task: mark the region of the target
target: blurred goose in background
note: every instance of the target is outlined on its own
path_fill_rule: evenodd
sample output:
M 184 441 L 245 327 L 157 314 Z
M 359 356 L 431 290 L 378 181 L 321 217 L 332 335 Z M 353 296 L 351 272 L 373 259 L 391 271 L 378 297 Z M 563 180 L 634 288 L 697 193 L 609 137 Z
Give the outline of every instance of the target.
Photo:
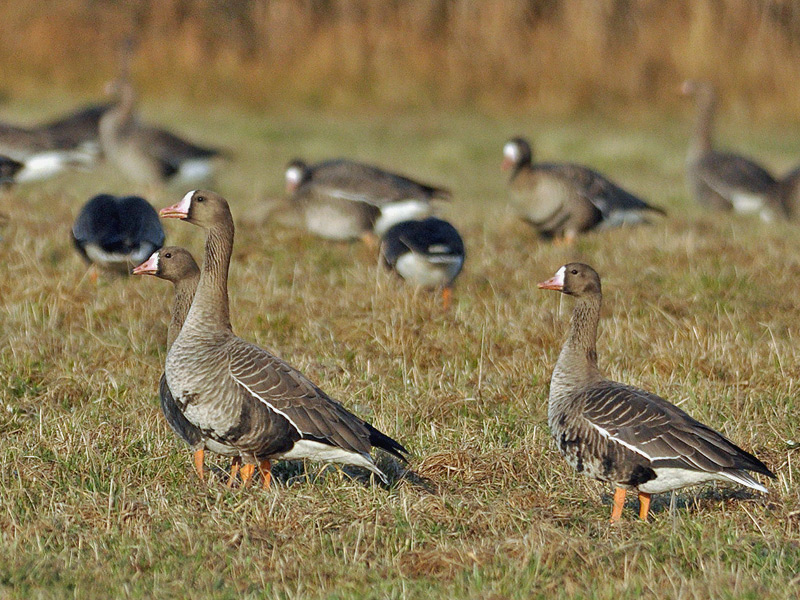
M 452 300 L 452 284 L 462 269 L 465 258 L 465 251 L 463 241 L 459 233 L 449 222 L 432 216 L 422 220 L 404 221 L 394 225 L 384 234 L 381 245 L 381 254 L 386 266 L 397 273 L 409 283 L 425 288 L 442 290 L 444 309 L 449 308 Z
M 450 199 L 450 192 L 445 189 L 420 183 L 401 175 L 389 172 L 374 166 L 344 159 L 336 159 L 310 165 L 296 158 L 288 164 L 286 170 L 287 191 L 303 217 L 308 231 L 327 239 L 343 241 L 366 237 L 371 234 L 381 237 L 392 225 L 401 221 L 424 218 L 432 214 L 431 200 L 436 199 Z
M 788 218 L 788 213 L 783 201 L 781 184 L 766 169 L 752 160 L 738 154 L 715 151 L 713 145 L 713 123 L 718 99 L 714 86 L 708 81 L 686 80 L 681 89 L 683 94 L 694 98 L 697 110 L 696 119 L 686 158 L 686 175 L 689 188 L 697 203 L 706 208 L 721 210 L 731 210 L 746 214 L 757 214 L 765 221 Z
M 647 222 L 644 213 L 649 212 L 665 214 L 662 209 L 652 206 L 621 188 L 596 171 L 580 165 L 568 163 L 534 163 L 532 149 L 527 140 L 517 136 L 504 145 L 502 169 L 511 170 L 510 185 L 511 202 L 520 217 L 534 227 L 543 238 L 572 243 L 578 234 L 597 227 L 611 227 Z
M 401 459 L 407 452 L 403 446 L 353 414 L 283 360 L 233 334 L 230 323 L 227 280 L 234 239 L 234 223 L 226 200 L 213 192 L 195 191 L 186 194 L 180 202 L 160 211 L 162 217 L 183 219 L 206 230 L 205 256 L 197 289 L 184 325 L 168 354 L 166 364 L 167 381 L 187 419 L 214 440 L 237 447 L 244 462 L 241 473 L 246 484 L 258 466 L 266 488 L 270 486 L 272 460 L 306 459 L 355 465 L 369 470 L 386 483 L 387 478 L 370 457 L 370 449 L 378 447 Z
M 162 248 L 153 253 L 148 260 L 133 269 L 133 274 L 149 274 L 173 283 L 175 293 L 170 323 L 168 327 L 167 348 L 168 352 L 182 327 L 191 305 L 200 276 L 200 271 L 193 257 L 186 249 L 174 246 Z M 194 466 L 200 480 L 204 482 L 204 466 L 206 449 L 218 454 L 233 457 L 228 487 L 232 486 L 241 462 L 238 451 L 232 446 L 210 439 L 197 427 L 187 420 L 174 398 L 167 384 L 166 375 L 162 373 L 159 383 L 160 406 L 168 424 L 177 435 L 192 448 L 194 455 Z
M 146 125 L 139 121 L 136 111 L 136 93 L 128 78 L 124 75 L 107 85 L 107 92 L 116 97 L 117 101 L 112 107 L 103 113 L 99 124 L 100 138 L 103 154 L 131 181 L 143 185 L 154 186 L 170 182 L 185 184 L 207 182 L 213 178 L 216 165 L 214 159 L 222 155 L 220 150 L 199 146 L 162 129 Z
M 93 197 L 83 206 L 72 228 L 73 242 L 80 253 L 88 263 L 111 270 L 129 273 L 131 268 L 145 261 L 152 253 L 163 245 L 165 238 L 164 232 L 155 209 L 144 199 L 138 196 L 129 196 L 119 197 L 106 194 L 101 194 Z
M 87 168 L 94 164 L 96 156 L 83 148 L 60 146 L 53 132 L 45 128 L 25 128 L 0 122 L 0 153 L 24 165 L 17 173 L 15 179 L 17 183 L 35 182 L 50 178 L 72 168 Z
M 103 115 L 112 105 L 108 104 L 90 104 L 45 123 L 38 128 L 43 131 L 49 136 L 54 147 L 58 149 L 83 151 L 89 156 L 100 158 L 101 150 L 99 138 L 99 122 Z
M 559 291 L 575 298 L 569 334 L 560 354 L 552 375 L 549 397 L 548 420 L 552 435 L 560 452 L 578 472 L 616 485 L 612 521 L 620 519 L 627 489 L 637 489 L 640 502 L 640 518 L 647 520 L 651 495 L 713 480 L 732 482 L 766 493 L 767 489 L 747 472 L 751 471 L 771 477 L 776 477 L 761 461 L 683 411 L 655 394 L 606 379 L 597 368 L 596 342 L 602 297 L 600 277 L 592 267 L 578 262 L 562 266 L 551 279 L 538 284 L 539 288 Z

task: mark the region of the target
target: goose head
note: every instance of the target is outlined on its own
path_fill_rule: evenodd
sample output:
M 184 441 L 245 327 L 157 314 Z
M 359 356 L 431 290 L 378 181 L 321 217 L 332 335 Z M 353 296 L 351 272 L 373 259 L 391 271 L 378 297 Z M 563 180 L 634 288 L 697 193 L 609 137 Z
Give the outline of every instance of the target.
M 503 148 L 503 161 L 501 165 L 502 170 L 516 169 L 524 165 L 530 164 L 532 160 L 532 151 L 529 143 L 523 137 L 516 137 L 506 142 Z
M 210 191 L 200 190 L 187 192 L 177 204 L 161 209 L 158 214 L 163 218 L 178 218 L 207 229 L 220 222 L 231 221 L 231 214 L 227 201 L 220 195 Z
M 194 276 L 199 276 L 199 268 L 189 251 L 181 247 L 169 246 L 155 252 L 143 263 L 132 270 L 133 274 L 145 274 L 154 276 L 174 283 Z
M 710 82 L 705 80 L 687 79 L 681 84 L 680 91 L 682 95 L 694 98 L 699 102 L 703 104 L 715 104 L 717 100 L 716 91 L 714 85 Z
M 601 286 L 599 274 L 591 266 L 581 263 L 570 263 L 561 267 L 552 278 L 537 284 L 540 289 L 556 290 L 566 294 L 580 297 L 601 294 Z
M 310 171 L 307 164 L 302 160 L 298 159 L 294 159 L 287 164 L 285 172 L 286 190 L 287 194 L 292 194 L 299 186 L 307 180 L 310 174 Z

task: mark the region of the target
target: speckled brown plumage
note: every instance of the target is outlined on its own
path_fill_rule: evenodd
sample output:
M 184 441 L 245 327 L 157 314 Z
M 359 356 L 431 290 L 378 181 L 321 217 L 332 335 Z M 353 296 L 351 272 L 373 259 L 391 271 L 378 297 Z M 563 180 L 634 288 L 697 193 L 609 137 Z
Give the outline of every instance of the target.
M 553 278 L 538 285 L 544 289 L 555 289 L 576 298 L 569 333 L 552 375 L 549 398 L 548 421 L 555 443 L 568 462 L 579 472 L 625 489 L 635 489 L 649 502 L 649 494 L 667 491 L 710 480 L 732 481 L 766 493 L 766 488 L 753 478 L 748 471 L 775 477 L 761 461 L 657 395 L 603 378 L 597 366 L 596 341 L 602 296 L 600 278 L 588 264 L 572 263 L 561 268 Z

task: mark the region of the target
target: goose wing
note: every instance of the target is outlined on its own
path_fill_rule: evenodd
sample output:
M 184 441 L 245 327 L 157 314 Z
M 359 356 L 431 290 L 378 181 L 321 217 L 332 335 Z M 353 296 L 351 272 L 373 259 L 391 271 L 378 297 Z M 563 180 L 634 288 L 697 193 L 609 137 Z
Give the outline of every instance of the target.
M 286 418 L 297 430 L 303 438 L 321 442 L 361 454 L 368 454 L 372 445 L 370 441 L 370 427 L 363 421 L 348 411 L 339 403 L 328 396 L 296 369 L 258 346 L 238 340 L 230 355 L 229 367 L 232 378 L 248 393 L 259 401 L 265 403 L 270 409 Z
M 714 152 L 707 155 L 697 163 L 697 174 L 709 187 L 722 196 L 729 199 L 736 194 L 748 194 L 759 195 L 769 193 L 777 183 L 774 177 L 765 169 L 750 159 L 736 154 Z
M 653 468 L 664 467 L 680 468 L 711 473 L 715 472 L 744 469 L 774 476 L 760 460 L 740 448 L 712 429 L 694 419 L 682 410 L 656 395 L 637 388 L 612 382 L 605 382 L 586 391 L 583 417 L 603 436 L 635 452 L 648 460 Z
M 312 173 L 309 183 L 320 192 L 334 197 L 371 204 L 380 207 L 388 203 L 412 199 L 428 200 L 435 198 L 447 199 L 451 196 L 448 190 L 420 183 L 401 175 L 388 172 L 375 166 L 342 159 L 338 159 L 317 164 L 310 168 Z

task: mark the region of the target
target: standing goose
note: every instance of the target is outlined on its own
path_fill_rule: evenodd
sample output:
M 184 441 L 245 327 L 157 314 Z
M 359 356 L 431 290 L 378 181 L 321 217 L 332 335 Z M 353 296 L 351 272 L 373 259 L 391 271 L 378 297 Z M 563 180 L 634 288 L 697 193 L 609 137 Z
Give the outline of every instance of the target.
M 717 102 L 717 96 L 713 85 L 706 81 L 686 80 L 681 89 L 683 94 L 694 98 L 697 106 L 697 115 L 686 158 L 686 173 L 688 186 L 697 203 L 706 208 L 721 210 L 733 210 L 740 213 L 758 213 L 762 220 L 768 221 L 787 218 L 788 214 L 782 202 L 780 184 L 765 168 L 748 158 L 737 154 L 715 151 L 713 147 L 713 123 Z
M 130 180 L 143 185 L 154 186 L 170 181 L 182 183 L 208 181 L 214 176 L 214 159 L 221 154 L 218 150 L 195 145 L 165 130 L 145 125 L 139 122 L 136 113 L 136 95 L 133 87 L 127 77 L 123 76 L 108 85 L 108 92 L 117 97 L 117 103 L 103 114 L 99 122 L 100 138 L 103 151 L 110 161 Z
M 73 242 L 80 253 L 87 262 L 103 267 L 128 273 L 131 267 L 138 265 L 164 244 L 165 235 L 155 209 L 144 199 L 138 196 L 119 197 L 106 194 L 99 194 L 88 201 L 81 210 L 72 228 Z
M 394 224 L 402 221 L 425 218 L 432 213 L 431 200 L 436 199 L 450 199 L 450 192 L 446 189 L 423 184 L 401 175 L 389 172 L 374 166 L 344 159 L 336 159 L 310 165 L 296 158 L 288 164 L 286 170 L 287 191 L 304 218 L 307 230 L 321 237 L 334 240 L 352 240 L 372 233 L 380 237 Z
M 172 282 L 175 290 L 171 319 L 168 327 L 167 352 L 171 347 L 186 319 L 200 276 L 200 271 L 192 255 L 184 248 L 172 246 L 162 248 L 152 254 L 148 260 L 133 269 L 133 274 L 148 274 Z M 166 381 L 166 375 L 162 373 L 159 383 L 159 393 L 161 409 L 169 425 L 178 436 L 191 447 L 194 453 L 194 467 L 201 481 L 204 481 L 204 462 L 206 449 L 218 454 L 234 457 L 228 485 L 230 487 L 239 469 L 240 462 L 238 450 L 231 446 L 208 439 L 199 428 L 188 421 L 175 401 Z
M 596 171 L 580 165 L 568 163 L 534 163 L 531 146 L 524 138 L 515 137 L 504 145 L 502 169 L 511 170 L 510 191 L 512 204 L 520 217 L 534 227 L 543 238 L 572 243 L 578 234 L 597 227 L 610 227 L 647 222 L 642 212 L 647 211 L 665 214 L 663 210 L 652 206 L 621 188 Z
M 242 469 L 242 478 L 248 482 L 257 464 L 268 488 L 271 476 L 271 461 L 278 459 L 307 459 L 356 465 L 368 469 L 386 483 L 386 478 L 370 456 L 371 447 L 377 446 L 401 459 L 407 451 L 398 443 L 348 411 L 286 362 L 234 335 L 230 326 L 227 279 L 234 238 L 234 224 L 227 202 L 214 192 L 191 191 L 178 204 L 161 210 L 161 217 L 186 220 L 206 230 L 205 256 L 196 293 L 184 325 L 167 355 L 166 372 L 168 385 L 188 420 L 208 434 L 210 438 L 237 448 L 245 465 Z
M 560 268 L 554 277 L 537 285 L 542 289 L 556 290 L 576 298 L 569 334 L 560 354 L 552 376 L 549 397 L 548 420 L 552 435 L 562 455 L 579 472 L 616 486 L 611 521 L 620 519 L 627 489 L 638 489 L 641 519 L 647 520 L 651 495 L 713 480 L 734 482 L 765 493 L 767 489 L 747 472 L 752 471 L 772 477 L 776 477 L 761 461 L 672 404 L 652 393 L 603 378 L 597 366 L 596 340 L 602 297 L 600 279 L 595 270 L 586 264 L 572 263 Z
M 433 217 L 418 221 L 404 221 L 393 226 L 384 234 L 381 246 L 381 252 L 385 265 L 396 272 L 405 280 L 420 287 L 442 289 L 444 309 L 449 308 L 452 300 L 452 284 L 462 269 L 465 258 L 465 251 L 463 241 L 457 230 L 449 222 Z

